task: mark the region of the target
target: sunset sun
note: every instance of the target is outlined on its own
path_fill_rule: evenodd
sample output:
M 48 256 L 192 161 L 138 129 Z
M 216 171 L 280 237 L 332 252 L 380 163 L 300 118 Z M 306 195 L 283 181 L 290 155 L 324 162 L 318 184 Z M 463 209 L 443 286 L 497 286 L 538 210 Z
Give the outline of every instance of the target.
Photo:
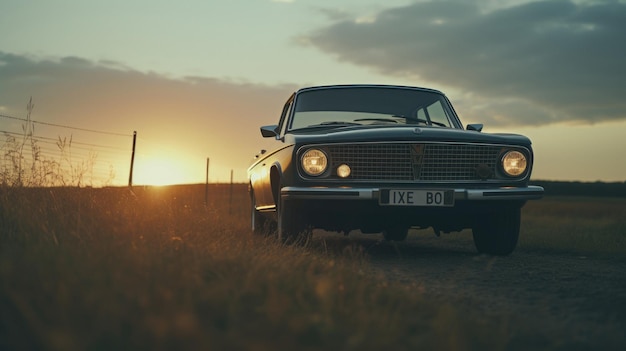
M 140 185 L 150 185 L 159 186 L 176 184 L 180 184 L 185 182 L 186 177 L 183 166 L 181 161 L 167 158 L 151 158 L 144 160 L 139 160 L 136 164 L 133 183 Z

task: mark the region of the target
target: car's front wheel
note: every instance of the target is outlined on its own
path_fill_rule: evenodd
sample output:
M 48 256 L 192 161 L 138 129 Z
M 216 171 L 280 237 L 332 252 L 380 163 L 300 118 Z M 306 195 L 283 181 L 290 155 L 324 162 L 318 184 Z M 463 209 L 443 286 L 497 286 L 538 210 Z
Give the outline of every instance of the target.
M 289 243 L 302 244 L 306 242 L 311 235 L 311 231 L 306 224 L 300 211 L 302 210 L 298 205 L 296 201 L 288 201 L 282 198 L 278 201 L 277 214 L 277 225 L 278 239 L 283 243 Z
M 502 256 L 511 254 L 517 245 L 520 230 L 521 212 L 521 208 L 512 208 L 499 211 L 486 218 L 475 223 L 472 229 L 474 242 L 477 252 L 492 255 L 498 255 Z

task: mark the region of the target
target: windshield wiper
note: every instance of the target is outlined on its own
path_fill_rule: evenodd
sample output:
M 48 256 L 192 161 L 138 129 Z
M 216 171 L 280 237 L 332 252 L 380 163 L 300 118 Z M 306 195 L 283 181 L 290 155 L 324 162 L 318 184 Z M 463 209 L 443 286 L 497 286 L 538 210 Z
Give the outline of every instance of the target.
M 355 125 L 363 125 L 359 123 L 358 123 L 342 121 L 327 121 L 320 123 L 320 124 L 308 126 L 311 127 L 319 126 L 336 125 L 344 125 L 348 126 Z
M 449 127 L 445 124 L 440 122 L 433 121 L 431 121 L 424 119 L 411 117 L 407 117 L 400 115 L 394 115 L 393 117 L 403 118 L 407 121 L 409 121 L 421 123 L 428 125 L 434 125 L 444 127 Z
M 396 123 L 397 125 L 398 121 L 397 120 L 386 118 L 359 118 L 361 119 L 356 119 L 353 121 L 357 122 L 364 121 L 381 122 L 385 122 Z
M 340 121 L 327 121 L 321 123 L 299 128 L 291 129 L 291 131 L 298 131 L 310 129 L 325 128 L 340 127 L 357 126 L 361 126 L 363 125 L 359 123 Z

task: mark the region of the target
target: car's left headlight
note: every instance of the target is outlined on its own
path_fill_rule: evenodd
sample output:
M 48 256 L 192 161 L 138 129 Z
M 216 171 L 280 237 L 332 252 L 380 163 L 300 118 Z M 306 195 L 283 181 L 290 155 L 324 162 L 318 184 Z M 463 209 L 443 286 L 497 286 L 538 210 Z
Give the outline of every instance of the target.
M 515 177 L 522 175 L 526 171 L 528 164 L 526 156 L 522 152 L 516 151 L 507 151 L 502 158 L 502 167 L 505 173 L 509 176 Z
M 326 171 L 328 164 L 327 156 L 322 150 L 318 149 L 309 149 L 302 155 L 301 160 L 301 164 L 302 168 L 307 175 L 314 176 L 318 176 L 322 174 Z

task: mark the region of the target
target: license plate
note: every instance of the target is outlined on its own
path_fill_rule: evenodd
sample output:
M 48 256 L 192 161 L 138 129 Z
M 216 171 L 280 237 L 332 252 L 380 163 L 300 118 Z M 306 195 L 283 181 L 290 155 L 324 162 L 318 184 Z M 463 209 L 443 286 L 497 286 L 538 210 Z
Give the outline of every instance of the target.
M 382 190 L 381 193 L 380 204 L 390 206 L 432 206 L 436 207 L 441 206 L 454 206 L 454 190 L 415 190 L 389 189 L 387 190 Z

